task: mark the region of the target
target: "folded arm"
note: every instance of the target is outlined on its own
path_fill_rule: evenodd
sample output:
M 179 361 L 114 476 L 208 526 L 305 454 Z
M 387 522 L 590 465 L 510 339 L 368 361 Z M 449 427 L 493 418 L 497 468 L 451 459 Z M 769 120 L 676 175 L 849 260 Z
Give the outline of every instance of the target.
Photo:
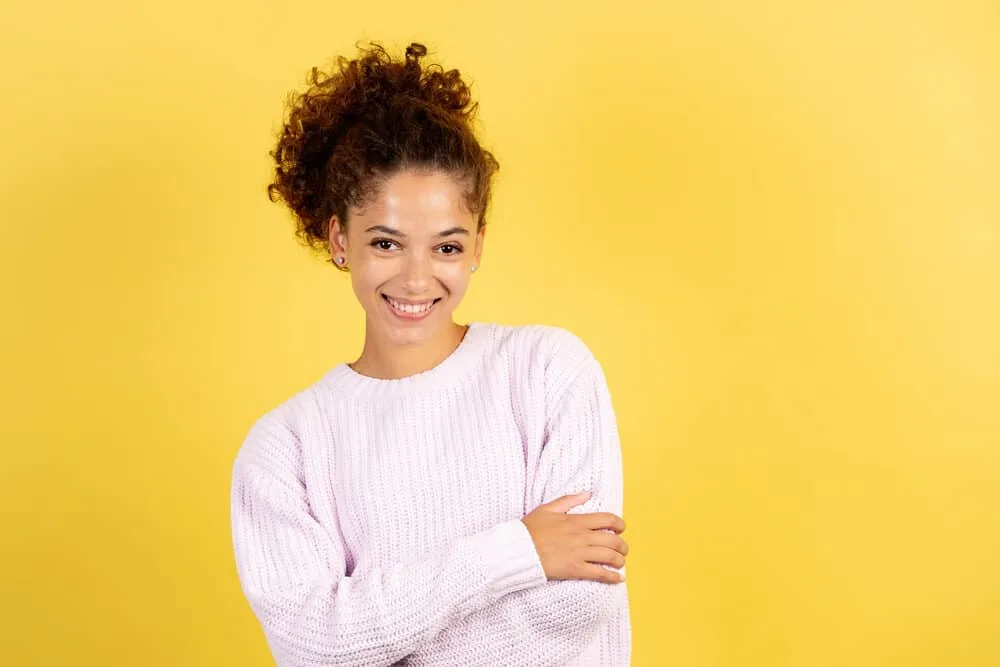
M 536 587 L 510 593 L 448 627 L 408 659 L 411 665 L 529 665 L 536 667 L 567 664 L 593 641 L 606 623 L 628 607 L 627 585 L 578 580 L 553 580 Z M 554 378 L 544 445 L 535 471 L 529 473 L 529 496 L 532 508 L 573 492 L 592 491 L 589 501 L 570 510 L 571 514 L 606 511 L 621 515 L 623 502 L 622 458 L 616 422 L 604 374 L 597 361 L 574 339 L 564 376 Z M 629 636 L 617 637 L 615 664 L 627 665 L 630 648 Z
M 527 527 L 519 520 L 507 521 L 482 532 L 455 540 L 437 550 L 390 566 L 373 568 L 358 576 L 347 576 L 342 536 L 330 534 L 311 514 L 304 489 L 286 455 L 298 445 L 288 429 L 274 418 L 257 422 L 248 436 L 248 443 L 234 465 L 232 491 L 232 523 L 235 558 L 242 589 L 261 625 L 278 667 L 363 666 L 391 665 L 424 645 L 444 629 L 509 594 L 544 584 L 546 579 Z M 260 452 L 281 452 L 267 458 Z

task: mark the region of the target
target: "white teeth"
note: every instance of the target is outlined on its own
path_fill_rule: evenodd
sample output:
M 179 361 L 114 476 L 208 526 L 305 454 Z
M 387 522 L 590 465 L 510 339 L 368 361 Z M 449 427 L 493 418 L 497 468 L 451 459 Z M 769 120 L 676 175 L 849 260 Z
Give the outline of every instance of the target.
M 410 314 L 418 314 L 423 313 L 429 310 L 434 302 L 430 302 L 423 304 L 416 305 L 404 304 L 397 302 L 387 297 L 387 299 L 394 309 Z

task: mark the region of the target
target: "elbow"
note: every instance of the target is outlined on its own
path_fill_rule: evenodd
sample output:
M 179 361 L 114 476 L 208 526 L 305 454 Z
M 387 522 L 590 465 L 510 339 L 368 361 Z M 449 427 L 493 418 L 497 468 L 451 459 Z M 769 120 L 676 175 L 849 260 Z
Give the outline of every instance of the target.
M 337 602 L 334 588 L 329 585 L 313 584 L 299 587 L 265 591 L 245 589 L 245 593 L 265 635 L 268 644 L 278 667 L 367 667 L 393 664 L 409 652 L 399 637 L 385 631 L 384 627 L 359 622 Z
M 602 587 L 595 596 L 594 608 L 592 614 L 591 622 L 597 626 L 603 626 L 616 617 L 624 609 L 628 607 L 627 585 L 623 582 L 615 584 L 600 584 Z
M 247 593 L 247 598 L 260 624 L 278 667 L 309 667 L 365 664 L 356 648 L 352 651 L 349 642 L 341 641 L 332 630 L 330 619 L 334 610 L 319 602 L 324 597 L 320 591 L 313 589 L 279 594 Z
M 558 592 L 558 597 L 562 598 L 560 605 L 566 613 L 561 616 L 567 628 L 586 628 L 594 632 L 617 616 L 629 604 L 626 583 L 611 584 L 593 581 L 564 581 Z
M 293 599 L 288 596 L 276 596 L 260 594 L 247 595 L 249 602 L 260 624 L 274 658 L 278 667 L 304 667 L 308 665 L 328 665 L 341 664 L 339 652 L 335 643 L 330 636 L 324 636 L 310 627 L 309 618 L 314 616 L 301 599 Z

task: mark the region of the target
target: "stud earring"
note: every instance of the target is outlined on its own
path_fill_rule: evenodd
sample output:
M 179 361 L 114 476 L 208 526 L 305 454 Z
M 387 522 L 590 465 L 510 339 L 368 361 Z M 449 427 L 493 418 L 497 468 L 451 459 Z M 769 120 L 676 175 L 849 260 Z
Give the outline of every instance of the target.
M 478 267 L 475 265 L 474 264 L 471 268 L 471 272 L 476 272 L 476 271 Z
M 345 258 L 341 256 L 335 257 L 335 261 L 339 266 L 343 266 L 344 262 L 345 262 Z

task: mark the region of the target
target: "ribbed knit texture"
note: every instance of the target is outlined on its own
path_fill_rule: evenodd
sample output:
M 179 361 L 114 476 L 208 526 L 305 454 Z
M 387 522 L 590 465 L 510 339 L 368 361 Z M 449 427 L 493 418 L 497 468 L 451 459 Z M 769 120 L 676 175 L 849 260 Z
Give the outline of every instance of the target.
M 631 636 L 627 585 L 578 580 L 547 580 L 531 536 L 521 518 L 541 504 L 578 491 L 594 491 L 591 499 L 569 512 L 623 511 L 621 452 L 615 417 L 602 368 L 580 338 L 562 328 L 538 325 L 516 326 L 473 322 L 453 354 L 429 371 L 390 381 L 363 376 L 343 363 L 256 420 L 234 460 L 231 515 L 236 564 L 241 584 L 279 667 L 377 666 L 382 665 L 528 667 L 566 665 L 624 667 L 630 663 Z

